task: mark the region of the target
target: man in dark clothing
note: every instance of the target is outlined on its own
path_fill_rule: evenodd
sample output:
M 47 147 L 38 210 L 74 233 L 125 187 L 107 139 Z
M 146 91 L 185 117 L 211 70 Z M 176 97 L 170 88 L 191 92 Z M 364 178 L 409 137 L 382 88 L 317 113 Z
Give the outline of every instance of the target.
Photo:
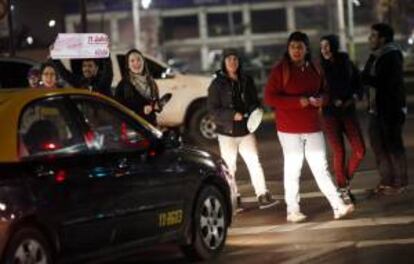
M 217 126 L 218 139 L 221 156 L 228 166 L 230 174 L 235 178 L 238 151 L 246 163 L 255 192 L 258 199 L 259 207 L 262 209 L 270 207 L 276 204 L 276 202 L 266 187 L 264 172 L 259 160 L 256 139 L 253 133 L 249 132 L 247 125 L 247 117 L 251 111 L 260 106 L 254 82 L 252 78 L 243 73 L 240 62 L 240 58 L 236 50 L 231 49 L 223 51 L 222 69 L 216 73 L 216 77 L 212 82 L 208 91 L 208 108 Z
M 108 96 L 112 96 L 111 89 L 111 85 L 113 77 L 113 73 L 112 66 L 110 58 L 106 58 L 108 59 L 103 59 L 101 63 L 94 59 L 84 59 L 81 64 L 82 70 L 82 74 L 77 74 L 68 70 L 62 63 L 60 60 L 52 60 L 59 73 L 62 78 L 72 86 L 78 88 L 86 88 L 92 91 L 101 93 Z
M 389 25 L 382 23 L 372 25 L 369 40 L 372 51 L 362 74 L 363 82 L 368 88 L 369 111 L 370 115 L 369 133 L 371 146 L 376 157 L 376 162 L 381 178 L 381 182 L 374 191 L 377 194 L 383 194 L 388 195 L 401 193 L 406 187 L 408 183 L 405 147 L 403 143 L 402 132 L 406 114 L 407 113 L 405 88 L 403 81 L 403 56 L 400 48 L 397 44 L 393 42 L 394 34 L 393 30 Z

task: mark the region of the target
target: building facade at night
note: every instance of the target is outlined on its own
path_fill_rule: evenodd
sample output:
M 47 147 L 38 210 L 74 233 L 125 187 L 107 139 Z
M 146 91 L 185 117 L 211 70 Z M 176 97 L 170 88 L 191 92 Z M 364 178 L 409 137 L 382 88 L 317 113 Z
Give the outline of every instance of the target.
M 229 0 L 202 0 L 158 1 L 154 0 L 149 9 L 140 11 L 141 30 L 140 47 L 147 53 L 165 58 L 179 58 L 188 62 L 193 71 L 209 71 L 220 50 L 226 47 L 235 47 L 262 60 L 272 62 L 283 54 L 288 34 L 295 30 L 303 30 L 309 34 L 314 42 L 316 48 L 320 35 L 338 31 L 336 1 L 328 0 L 267 1 Z M 100 1 L 90 1 L 88 8 L 88 32 L 106 32 L 110 37 L 113 50 L 124 51 L 134 46 L 133 16 L 131 10 L 131 1 Z M 365 1 L 364 5 L 359 8 L 355 8 L 355 35 L 354 40 L 358 45 L 365 46 L 370 23 L 376 19 L 372 1 Z M 78 32 L 80 28 L 80 16 L 76 6 L 68 4 L 65 22 L 67 32 Z

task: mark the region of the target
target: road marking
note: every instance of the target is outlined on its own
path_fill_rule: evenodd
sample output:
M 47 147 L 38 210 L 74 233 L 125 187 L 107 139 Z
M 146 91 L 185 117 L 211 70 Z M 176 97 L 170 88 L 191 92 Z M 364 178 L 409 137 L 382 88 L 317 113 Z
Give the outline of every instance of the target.
M 328 229 L 341 228 L 364 227 L 370 226 L 393 225 L 398 225 L 409 224 L 414 223 L 414 216 L 402 216 L 398 217 L 387 217 L 367 218 L 353 219 L 338 221 L 332 221 L 324 223 L 319 224 L 309 229 L 314 230 Z
M 306 193 L 301 193 L 300 195 L 301 199 L 317 198 L 324 197 L 325 197 L 323 193 L 319 192 L 308 192 Z M 241 201 L 245 203 L 250 203 L 257 202 L 257 197 L 253 196 L 249 196 L 251 197 L 243 197 L 242 196 Z M 361 194 L 365 194 L 369 192 L 371 190 L 365 189 L 354 189 L 356 190 L 352 190 L 352 192 L 354 195 Z M 284 196 L 282 195 L 273 195 L 271 196 L 275 199 L 281 200 L 284 199 Z
M 348 241 L 333 242 L 325 243 L 327 242 L 319 243 L 304 244 L 290 243 L 285 245 L 283 244 L 277 244 L 275 249 L 267 249 L 261 250 L 256 248 L 254 249 L 251 248 L 229 252 L 224 256 L 239 256 L 256 254 L 281 253 L 288 253 L 307 250 L 311 251 L 308 253 L 302 254 L 297 257 L 287 260 L 278 263 L 285 264 L 292 264 L 307 263 L 313 260 L 322 256 L 327 255 L 346 248 L 364 248 L 381 246 L 394 245 L 409 245 L 414 244 L 414 238 L 409 238 L 407 239 L 398 239 L 376 240 Z
M 360 248 L 371 247 L 381 246 L 388 245 L 403 245 L 414 244 L 414 238 L 410 238 L 406 239 L 396 239 L 380 240 L 376 240 L 360 241 L 356 243 L 356 247 Z
M 325 197 L 324 193 L 318 192 L 309 192 L 305 193 L 300 193 L 300 197 L 301 199 L 318 198 Z M 352 189 L 352 193 L 355 195 L 365 194 L 369 194 L 372 190 L 373 189 L 369 189 L 363 188 L 365 189 Z M 245 197 L 241 197 L 241 201 L 245 203 L 250 203 L 257 202 L 257 197 L 253 196 L 249 196 Z M 282 200 L 284 199 L 284 195 L 280 194 L 276 195 L 272 195 L 273 198 L 278 200 Z M 407 190 L 405 191 L 410 191 L 414 189 L 414 184 L 413 186 L 412 184 L 407 186 Z
M 399 217 L 381 217 L 369 218 L 349 219 L 345 219 L 326 222 L 311 222 L 295 224 L 270 225 L 256 226 L 249 226 L 233 228 L 229 228 L 229 235 L 250 235 L 268 233 L 278 233 L 289 232 L 297 230 L 321 230 L 332 229 L 351 228 L 372 226 L 393 225 L 399 225 L 410 224 L 414 223 L 414 216 L 401 216 Z
M 312 252 L 307 254 L 301 255 L 298 257 L 288 260 L 280 262 L 282 264 L 293 264 L 306 263 L 314 259 L 319 257 L 330 253 L 336 251 L 352 246 L 355 243 L 351 242 L 338 242 L 340 243 L 335 243 L 332 245 L 327 246 L 321 247 L 317 250 L 312 250 Z

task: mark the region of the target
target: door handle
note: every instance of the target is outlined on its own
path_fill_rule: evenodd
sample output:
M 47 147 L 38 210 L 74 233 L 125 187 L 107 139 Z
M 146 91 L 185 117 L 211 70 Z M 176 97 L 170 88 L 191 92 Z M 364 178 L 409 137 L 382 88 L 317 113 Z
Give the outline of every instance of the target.
M 39 177 L 44 177 L 53 176 L 55 175 L 55 171 L 51 169 L 46 169 L 42 166 L 38 167 L 35 171 L 36 175 Z
M 122 158 L 124 159 L 119 160 L 117 165 L 118 169 L 124 170 L 128 168 L 129 167 L 128 160 L 126 158 Z

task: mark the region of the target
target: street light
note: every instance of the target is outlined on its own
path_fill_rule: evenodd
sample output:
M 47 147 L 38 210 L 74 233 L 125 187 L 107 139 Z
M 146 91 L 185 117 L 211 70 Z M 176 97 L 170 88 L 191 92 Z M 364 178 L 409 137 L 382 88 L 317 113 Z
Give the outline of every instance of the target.
M 142 6 L 144 9 L 148 9 L 151 4 L 152 0 L 142 0 Z
M 28 36 L 26 39 L 26 41 L 28 45 L 32 45 L 34 41 L 34 40 L 32 36 Z
M 148 9 L 152 1 L 150 0 L 141 0 L 143 1 L 137 0 L 131 0 L 132 2 L 133 27 L 134 25 L 135 48 L 139 49 L 140 47 L 140 30 L 141 32 L 140 23 L 140 2 L 141 2 L 144 9 Z
M 55 26 L 56 24 L 56 20 L 53 19 L 48 22 L 48 26 L 51 28 Z

